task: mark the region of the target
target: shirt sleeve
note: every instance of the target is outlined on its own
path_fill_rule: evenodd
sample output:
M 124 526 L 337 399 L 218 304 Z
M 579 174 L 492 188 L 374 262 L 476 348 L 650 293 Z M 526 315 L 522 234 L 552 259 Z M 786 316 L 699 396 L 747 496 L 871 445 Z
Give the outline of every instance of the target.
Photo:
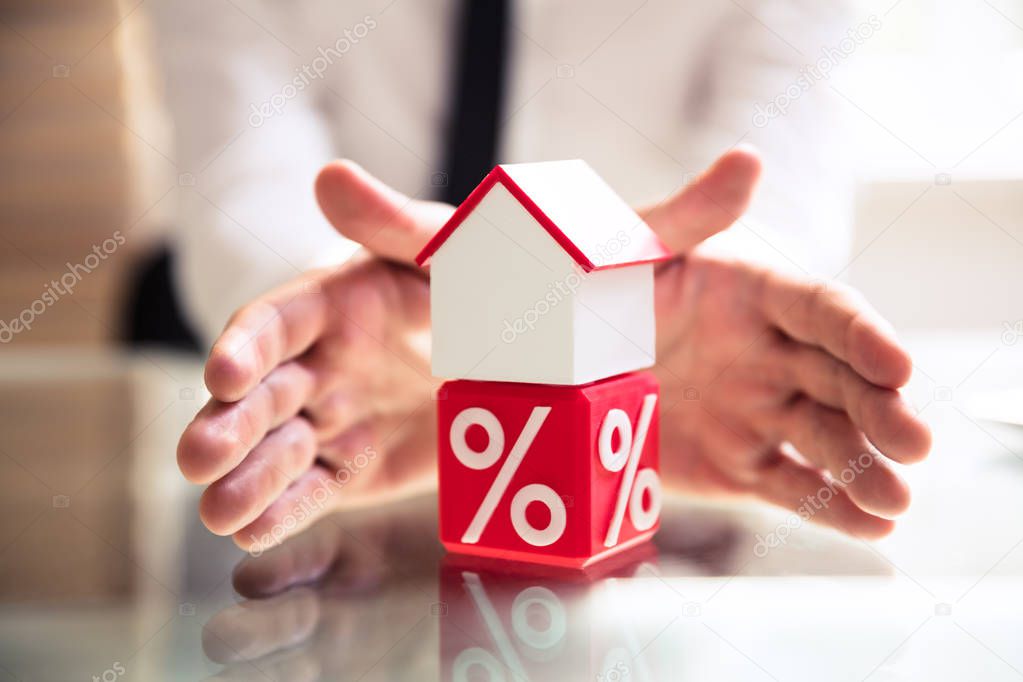
M 847 10 L 836 4 L 767 1 L 731 5 L 706 40 L 685 105 L 700 128 L 695 154 L 706 166 L 723 150 L 738 144 L 751 144 L 760 151 L 764 161 L 764 175 L 749 211 L 736 226 L 711 240 L 710 247 L 751 255 L 774 266 L 815 275 L 835 276 L 848 260 L 851 240 L 853 183 L 843 104 L 831 85 L 831 79 L 874 26 L 866 16 L 858 28 Z
M 314 178 L 320 166 L 333 156 L 332 141 L 314 92 L 313 82 L 291 43 L 294 30 L 287 3 L 246 3 L 244 11 L 234 3 L 197 0 L 154 0 L 151 7 L 156 53 L 164 80 L 166 103 L 174 129 L 174 163 L 179 180 L 173 242 L 177 257 L 175 279 L 188 317 L 207 343 L 215 338 L 233 311 L 264 291 L 313 266 L 341 262 L 356 250 L 356 245 L 338 235 L 320 214 L 313 193 Z

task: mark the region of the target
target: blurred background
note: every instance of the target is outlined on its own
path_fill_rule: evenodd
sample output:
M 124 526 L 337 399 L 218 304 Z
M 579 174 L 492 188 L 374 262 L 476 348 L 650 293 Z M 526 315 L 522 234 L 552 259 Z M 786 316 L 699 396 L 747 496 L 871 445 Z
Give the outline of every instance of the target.
M 0 189 L 0 320 L 30 319 L 30 329 L 0 331 L 0 679 L 67 679 L 101 674 L 116 661 L 147 659 L 154 669 L 186 643 L 174 623 L 193 617 L 207 595 L 223 592 L 236 551 L 199 530 L 194 507 L 198 492 L 179 479 L 173 455 L 177 434 L 206 398 L 201 381 L 201 355 L 185 341 L 157 344 L 140 339 L 131 314 L 142 274 L 159 267 L 179 195 L 193 191 L 202 174 L 174 165 L 171 126 L 162 97 L 164 86 L 153 55 L 151 18 L 145 1 L 84 0 L 74 3 L 39 1 L 0 3 L 0 153 L 4 159 Z M 1019 433 L 982 420 L 983 412 L 1007 407 L 991 393 L 1023 385 L 1023 4 L 1009 0 L 890 0 L 858 3 L 856 14 L 876 17 L 881 26 L 816 87 L 831 89 L 849 122 L 856 175 L 853 259 L 834 276 L 858 286 L 919 354 L 910 396 L 946 441 L 940 455 L 909 474 L 919 492 L 917 505 L 885 556 L 911 576 L 1018 571 L 1023 559 L 1019 544 L 995 519 L 1020 516 L 1019 489 L 996 487 L 1004 472 L 1020 475 Z M 25 672 L 48 658 L 44 641 L 84 625 L 123 645 L 116 656 L 87 649 L 48 661 L 37 678 Z M 994 486 L 979 500 L 964 479 L 981 461 Z M 55 294 L 50 284 L 78 263 L 89 267 L 67 294 Z M 978 534 L 993 540 L 978 556 L 959 540 Z M 255 21 L 239 6 L 238 22 Z M 636 137 L 626 128 L 611 133 Z

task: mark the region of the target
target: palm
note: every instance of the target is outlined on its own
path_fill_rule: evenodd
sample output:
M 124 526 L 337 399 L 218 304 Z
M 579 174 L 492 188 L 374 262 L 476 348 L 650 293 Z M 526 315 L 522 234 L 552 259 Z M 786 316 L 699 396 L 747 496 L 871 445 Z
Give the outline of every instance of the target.
M 909 358 L 891 339 L 882 320 L 853 292 L 837 284 L 825 285 L 780 274 L 752 264 L 723 259 L 699 249 L 662 267 L 657 276 L 658 360 L 655 370 L 662 384 L 662 467 L 668 484 L 704 492 L 743 492 L 792 508 L 840 477 L 845 483 L 817 519 L 853 533 L 874 536 L 891 530 L 890 518 L 908 505 L 908 488 L 886 465 L 887 457 L 906 463 L 920 459 L 929 447 L 929 434 L 893 389 L 908 380 Z M 867 461 L 866 471 L 852 462 Z
M 427 280 L 407 267 L 370 257 L 323 277 L 321 290 L 328 321 L 311 350 L 320 389 L 305 409 L 315 427 L 320 465 L 337 468 L 360 452 L 387 450 L 390 455 L 358 477 L 358 485 L 350 486 L 346 501 L 352 501 L 353 493 L 379 493 L 419 479 L 429 471 L 433 397 L 438 382 L 430 376 L 428 351 L 423 342 L 429 336 L 429 290 Z
M 658 358 L 654 371 L 661 384 L 661 413 L 662 467 L 668 483 L 689 489 L 710 490 L 734 490 L 753 465 L 753 457 L 767 450 L 771 444 L 755 436 L 746 407 L 735 400 L 759 388 L 763 400 L 784 401 L 784 393 L 768 385 L 758 385 L 756 378 L 731 370 L 753 346 L 764 341 L 770 330 L 756 308 L 752 271 L 694 253 L 684 260 L 677 259 L 660 268 L 656 279 L 657 343 Z

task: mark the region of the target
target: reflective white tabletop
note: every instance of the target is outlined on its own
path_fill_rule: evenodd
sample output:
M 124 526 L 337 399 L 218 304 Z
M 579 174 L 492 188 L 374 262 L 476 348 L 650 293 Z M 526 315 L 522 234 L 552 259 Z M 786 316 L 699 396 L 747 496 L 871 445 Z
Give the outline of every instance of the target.
M 245 556 L 225 539 L 212 537 L 197 524 L 193 499 L 177 499 L 136 519 L 143 540 L 131 549 L 97 541 L 94 547 L 134 566 L 135 584 L 127 599 L 79 600 L 72 604 L 11 601 L 0 609 L 0 679 L 135 679 L 570 680 L 1018 680 L 1023 673 L 1023 431 L 981 421 L 968 410 L 973 392 L 1023 385 L 1023 344 L 1007 345 L 992 337 L 943 335 L 912 340 L 918 371 L 907 394 L 936 430 L 932 459 L 905 472 L 914 487 L 915 504 L 891 537 L 873 545 L 804 523 L 779 534 L 792 515 L 743 501 L 717 502 L 669 499 L 655 543 L 581 574 L 475 562 L 445 555 L 436 540 L 436 499 L 428 496 L 369 511 L 328 516 L 303 534 L 257 557 Z M 75 566 L 54 535 L 54 576 L 71 575 Z M 183 532 L 169 532 L 160 522 L 178 515 Z M 762 541 L 772 533 L 784 539 L 769 547 Z M 3 562 L 19 562 L 17 552 L 4 554 Z M 50 526 L 35 527 L 44 543 Z

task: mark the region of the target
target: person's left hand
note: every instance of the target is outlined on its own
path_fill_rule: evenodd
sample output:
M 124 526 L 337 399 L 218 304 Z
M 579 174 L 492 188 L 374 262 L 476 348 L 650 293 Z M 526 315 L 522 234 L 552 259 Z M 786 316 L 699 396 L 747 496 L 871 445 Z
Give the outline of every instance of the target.
M 656 279 L 657 313 L 657 365 L 653 368 L 661 383 L 661 469 L 664 482 L 702 493 L 746 494 L 797 512 L 801 516 L 867 539 L 882 537 L 894 528 L 893 518 L 907 509 L 910 499 L 909 488 L 889 465 L 891 461 L 907 464 L 923 460 L 930 447 L 930 432 L 896 391 L 909 380 L 913 365 L 889 326 L 858 293 L 842 285 L 789 275 L 737 259 L 721 257 L 700 246 L 685 256 L 660 265 Z M 670 226 L 655 217 L 649 221 L 670 241 Z

